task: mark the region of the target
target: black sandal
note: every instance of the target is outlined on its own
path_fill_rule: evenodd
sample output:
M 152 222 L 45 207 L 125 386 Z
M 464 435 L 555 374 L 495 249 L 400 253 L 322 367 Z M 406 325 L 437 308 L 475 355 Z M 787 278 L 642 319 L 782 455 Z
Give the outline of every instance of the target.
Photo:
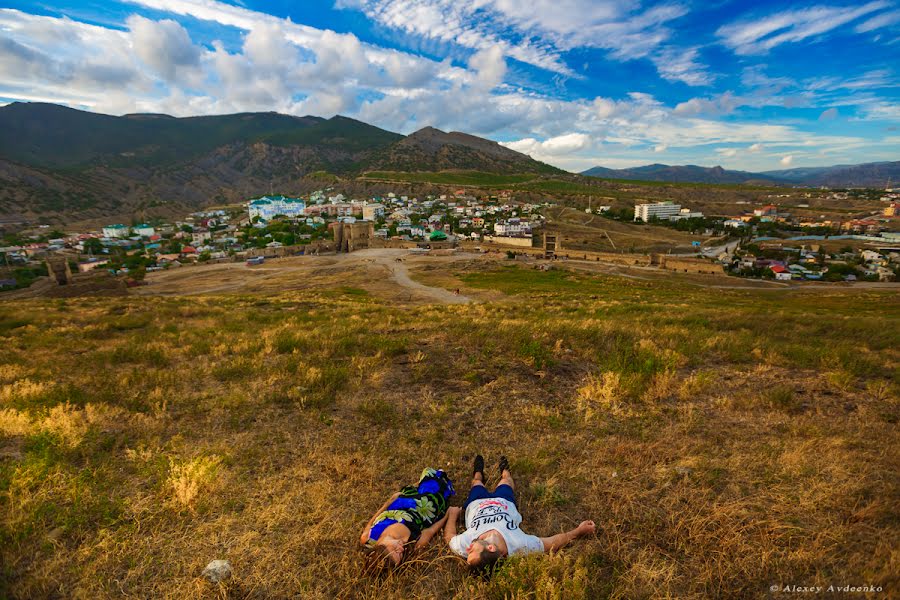
M 506 456 L 501 456 L 499 463 L 499 468 L 501 472 L 501 478 L 503 471 L 508 471 L 511 475 L 510 465 L 508 460 Z
M 486 480 L 484 472 L 484 468 L 485 464 L 484 459 L 482 455 L 478 454 L 475 458 L 473 462 L 473 479 L 476 474 L 480 474 L 481 478 L 482 484 L 486 484 Z

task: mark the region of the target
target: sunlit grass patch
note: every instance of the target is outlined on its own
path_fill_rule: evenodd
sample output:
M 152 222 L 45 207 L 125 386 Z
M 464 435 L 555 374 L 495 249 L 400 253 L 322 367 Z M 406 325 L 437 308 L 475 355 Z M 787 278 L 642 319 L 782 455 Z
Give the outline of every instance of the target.
M 202 456 L 184 461 L 170 460 L 168 483 L 171 489 L 172 499 L 176 504 L 186 508 L 192 507 L 199 496 L 203 493 L 215 488 L 216 476 L 223 458 L 217 456 Z

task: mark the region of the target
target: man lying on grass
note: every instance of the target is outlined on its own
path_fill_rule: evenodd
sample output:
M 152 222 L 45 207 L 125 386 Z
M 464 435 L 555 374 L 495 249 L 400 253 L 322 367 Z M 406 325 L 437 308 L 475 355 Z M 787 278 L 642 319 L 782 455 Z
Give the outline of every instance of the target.
M 447 520 L 444 530 L 444 537 L 451 549 L 464 558 L 471 568 L 479 570 L 488 568 L 504 557 L 535 552 L 551 552 L 559 549 L 578 537 L 593 534 L 595 530 L 594 521 L 584 521 L 575 529 L 549 537 L 542 538 L 526 534 L 519 528 L 522 518 L 515 505 L 514 484 L 506 456 L 500 458 L 501 480 L 493 492 L 489 492 L 484 484 L 484 458 L 479 454 L 474 461 L 472 488 L 462 508 L 452 507 L 448 508 Z M 460 511 L 465 511 L 466 532 L 456 535 L 456 524 Z

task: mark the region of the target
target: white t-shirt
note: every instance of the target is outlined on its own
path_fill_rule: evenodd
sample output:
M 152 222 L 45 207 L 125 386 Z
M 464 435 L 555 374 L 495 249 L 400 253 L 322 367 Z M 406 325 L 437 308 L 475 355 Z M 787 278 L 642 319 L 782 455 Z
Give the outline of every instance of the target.
M 450 541 L 449 545 L 452 550 L 463 557 L 467 556 L 467 548 L 475 539 L 484 533 L 493 530 L 498 531 L 505 541 L 507 546 L 509 556 L 520 553 L 524 554 L 544 551 L 543 543 L 537 536 L 526 534 L 519 529 L 522 518 L 515 505 L 505 499 L 493 497 L 474 501 L 469 504 L 466 511 L 465 519 L 467 530 L 461 534 L 454 536 Z

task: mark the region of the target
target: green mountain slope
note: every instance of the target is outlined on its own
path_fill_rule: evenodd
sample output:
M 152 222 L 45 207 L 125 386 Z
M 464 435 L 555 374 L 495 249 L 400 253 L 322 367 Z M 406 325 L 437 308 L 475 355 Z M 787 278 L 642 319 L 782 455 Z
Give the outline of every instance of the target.
M 528 156 L 505 147 L 496 142 L 458 132 L 445 132 L 431 127 L 427 127 L 417 131 L 378 154 L 368 166 L 373 169 L 387 171 L 410 171 L 478 170 L 484 172 L 504 174 L 517 173 L 564 173 L 561 170 L 535 160 Z
M 213 203 L 239 201 L 272 188 L 294 193 L 305 191 L 298 181 L 319 170 L 352 178 L 371 170 L 402 172 L 476 170 L 497 174 L 560 174 L 559 170 L 488 140 L 457 132 L 447 133 L 429 127 L 406 137 L 347 117 L 297 117 L 273 113 L 256 113 L 180 118 L 155 114 L 111 116 L 40 103 L 14 103 L 0 108 L 0 214 L 23 214 L 30 218 L 49 217 L 59 220 L 106 218 L 166 205 L 172 213 Z

